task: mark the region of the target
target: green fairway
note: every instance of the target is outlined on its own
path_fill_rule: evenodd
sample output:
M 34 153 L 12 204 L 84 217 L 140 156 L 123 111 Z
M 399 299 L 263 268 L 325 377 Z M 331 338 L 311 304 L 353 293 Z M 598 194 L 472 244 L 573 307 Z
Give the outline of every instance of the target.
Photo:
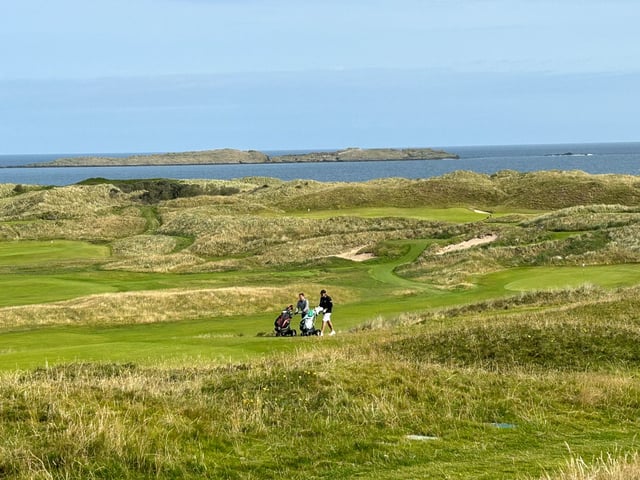
M 196 360 L 217 362 L 244 361 L 264 354 L 293 350 L 310 344 L 315 338 L 287 338 L 259 337 L 257 333 L 271 330 L 272 319 L 263 317 L 257 318 L 233 318 L 186 322 L 102 328 L 74 327 L 54 327 L 36 330 L 8 332 L 0 336 L 0 369 L 20 369 L 78 361 L 121 362 L 134 362 L 147 365 L 155 365 L 164 363 L 177 365 L 188 364 Z
M 370 294 L 355 303 L 343 303 L 337 308 L 336 323 L 341 331 L 375 318 L 390 319 L 408 312 L 415 312 L 496 298 L 520 291 L 568 288 L 588 284 L 611 288 L 640 283 L 640 265 L 621 265 L 582 267 L 542 267 L 510 269 L 477 278 L 475 288 L 449 291 L 399 277 L 395 272 L 397 266 L 414 260 L 430 242 L 426 240 L 395 242 L 408 248 L 405 254 L 391 261 L 357 264 L 338 268 L 331 274 L 309 271 L 280 272 L 277 276 L 269 273 L 203 274 L 152 274 L 104 271 L 82 271 L 56 275 L 0 275 L 0 287 L 5 293 L 1 301 L 6 305 L 50 302 L 97 293 L 169 289 L 176 288 L 224 287 L 238 282 L 256 284 L 266 283 L 286 285 L 300 273 L 313 278 L 323 276 L 328 283 L 368 287 Z M 96 328 L 79 325 L 74 327 L 44 327 L 34 330 L 7 332 L 0 338 L 0 368 L 29 368 L 46 362 L 55 363 L 81 360 L 153 363 L 157 358 L 180 363 L 195 358 L 240 360 L 271 352 L 289 349 L 302 339 L 276 339 L 257 335 L 271 332 L 273 319 L 279 306 L 274 305 L 272 311 L 252 315 L 158 324 Z M 406 290 L 410 294 L 396 295 L 397 289 Z
M 22 273 L 0 274 L 0 288 L 3 292 L 0 302 L 1 306 L 36 304 L 64 300 L 100 293 L 149 290 L 176 288 L 195 288 L 209 287 L 220 282 L 219 275 L 203 274 L 153 274 L 129 272 L 101 271 L 92 269 L 88 271 L 79 271 L 55 274 L 40 274 Z
M 14 274 L 10 275 L 0 275 L 0 288 L 4 294 L 0 298 L 0 306 L 21 305 L 40 303 L 45 303 L 79 297 L 86 295 L 116 291 L 115 286 L 100 284 L 84 280 L 81 275 L 68 275 L 64 276 L 48 275 L 31 275 Z
M 293 215 L 308 218 L 320 219 L 338 216 L 351 216 L 369 218 L 381 218 L 388 217 L 411 218 L 423 220 L 440 221 L 459 223 L 478 221 L 487 218 L 490 213 L 475 209 L 467 208 L 410 208 L 388 207 L 363 207 L 361 208 L 343 208 L 336 210 L 316 210 L 308 212 L 301 212 Z M 503 216 L 507 213 L 500 213 L 496 216 Z
M 49 265 L 67 262 L 80 262 L 88 260 L 97 260 L 106 258 L 110 252 L 108 247 L 103 245 L 96 245 L 85 242 L 57 240 L 49 241 L 22 241 L 0 242 L 0 267 L 18 266 L 23 267 L 31 265 L 45 268 Z

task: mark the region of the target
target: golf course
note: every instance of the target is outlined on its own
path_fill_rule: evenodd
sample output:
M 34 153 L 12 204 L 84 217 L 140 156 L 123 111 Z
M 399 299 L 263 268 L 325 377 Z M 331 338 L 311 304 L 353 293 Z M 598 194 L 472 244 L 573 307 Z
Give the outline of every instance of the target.
M 640 478 L 640 314 L 640 183 L 636 176 L 588 174 L 576 171 L 503 172 L 487 175 L 461 171 L 428 179 L 393 178 L 355 183 L 249 177 L 232 180 L 113 180 L 98 178 L 65 187 L 0 184 L 0 479 L 139 479 L 144 478 L 307 479 L 372 478 L 603 480 Z M 274 319 L 303 292 L 316 307 L 322 288 L 332 297 L 335 335 L 275 337 Z M 291 325 L 298 331 L 299 314 Z

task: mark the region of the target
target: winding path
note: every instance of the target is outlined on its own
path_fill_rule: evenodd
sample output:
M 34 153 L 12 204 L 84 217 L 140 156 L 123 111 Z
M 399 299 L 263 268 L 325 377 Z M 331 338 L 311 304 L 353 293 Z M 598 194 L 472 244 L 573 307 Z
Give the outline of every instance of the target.
M 407 253 L 393 261 L 371 266 L 369 272 L 372 278 L 382 283 L 400 287 L 424 290 L 433 290 L 423 283 L 414 281 L 409 279 L 398 276 L 395 272 L 396 268 L 402 265 L 415 261 L 428 245 L 432 243 L 432 240 L 423 240 L 402 240 L 392 242 L 399 245 L 409 245 L 410 247 Z

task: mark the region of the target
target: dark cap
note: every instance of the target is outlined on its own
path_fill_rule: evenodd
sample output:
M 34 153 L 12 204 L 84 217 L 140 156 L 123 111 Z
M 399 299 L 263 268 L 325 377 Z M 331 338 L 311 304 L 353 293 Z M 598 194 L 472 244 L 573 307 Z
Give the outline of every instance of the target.
M 326 293 L 326 290 L 323 289 L 323 291 L 322 289 L 320 293 L 322 294 Z

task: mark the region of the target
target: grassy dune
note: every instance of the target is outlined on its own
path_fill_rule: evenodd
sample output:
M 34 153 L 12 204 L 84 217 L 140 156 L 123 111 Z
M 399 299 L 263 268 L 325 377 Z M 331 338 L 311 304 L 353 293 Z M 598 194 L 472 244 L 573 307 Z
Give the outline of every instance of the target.
M 639 478 L 637 426 L 640 394 L 640 300 L 640 184 L 636 177 L 560 172 L 503 172 L 490 176 L 461 171 L 429 180 L 390 179 L 354 184 L 248 178 L 231 181 L 175 181 L 113 182 L 97 179 L 71 187 L 0 186 L 0 426 L 0 475 L 4 478 L 367 478 L 606 479 Z M 335 301 L 336 337 L 276 338 L 272 335 L 273 318 L 303 290 L 315 305 L 320 288 L 326 288 Z

